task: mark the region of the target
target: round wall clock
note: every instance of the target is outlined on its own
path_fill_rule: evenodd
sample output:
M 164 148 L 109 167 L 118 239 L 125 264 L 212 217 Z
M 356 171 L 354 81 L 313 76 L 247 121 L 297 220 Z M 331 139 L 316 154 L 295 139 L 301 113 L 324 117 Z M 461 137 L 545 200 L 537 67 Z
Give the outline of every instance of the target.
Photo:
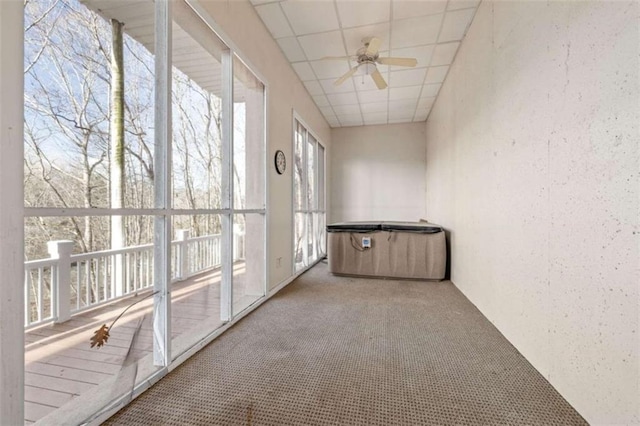
M 283 174 L 286 168 L 286 158 L 284 152 L 280 150 L 277 150 L 274 157 L 275 167 L 278 174 Z

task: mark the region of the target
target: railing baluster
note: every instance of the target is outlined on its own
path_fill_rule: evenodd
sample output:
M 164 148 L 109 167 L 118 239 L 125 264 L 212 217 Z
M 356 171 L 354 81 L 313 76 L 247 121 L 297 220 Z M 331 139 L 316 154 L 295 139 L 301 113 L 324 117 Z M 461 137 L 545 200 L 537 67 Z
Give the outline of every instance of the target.
M 98 258 L 98 260 L 100 264 L 100 284 L 102 292 L 102 301 L 106 301 L 108 298 L 108 290 L 106 280 L 105 272 L 107 268 L 106 259 L 103 257 Z
M 37 320 L 40 321 L 42 320 L 42 284 L 43 268 L 38 268 L 38 276 L 37 297 L 36 301 L 37 311 Z
M 129 253 L 126 253 L 124 257 L 124 266 L 125 270 L 124 274 L 125 286 L 125 294 L 129 294 L 130 290 L 130 283 L 129 278 L 130 264 L 129 266 L 130 257 Z
M 90 264 L 91 260 L 87 260 L 85 263 L 85 307 L 90 305 L 90 301 L 90 271 L 91 267 Z
M 80 310 L 80 304 L 82 289 L 82 265 L 79 261 L 76 265 L 76 271 L 77 269 L 76 278 L 76 310 Z
M 100 260 L 101 259 L 98 258 L 94 259 L 95 267 L 94 266 L 95 272 L 95 300 L 91 303 L 99 303 L 101 299 L 100 300 L 101 295 L 100 282 L 100 275 L 101 269 Z

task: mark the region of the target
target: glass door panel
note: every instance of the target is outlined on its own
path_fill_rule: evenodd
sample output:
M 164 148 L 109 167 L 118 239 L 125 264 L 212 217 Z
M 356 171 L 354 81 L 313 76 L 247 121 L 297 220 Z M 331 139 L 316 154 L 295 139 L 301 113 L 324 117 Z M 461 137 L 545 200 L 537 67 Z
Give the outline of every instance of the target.
M 325 254 L 326 247 L 325 218 L 325 150 L 313 135 L 296 119 L 295 123 L 294 144 L 294 184 L 293 189 L 294 203 L 294 271 L 297 272 L 310 265 Z
M 257 213 L 253 214 L 234 214 L 233 237 L 233 299 L 232 312 L 234 316 L 246 309 L 265 294 L 265 260 L 265 241 L 264 234 L 265 224 L 265 215 Z
M 264 86 L 234 54 L 233 61 L 233 148 L 234 166 L 233 185 L 234 191 L 233 204 L 235 210 L 244 209 L 265 209 L 265 183 L 264 176 L 265 172 L 264 127 Z
M 188 215 L 172 216 L 171 267 L 171 309 L 172 355 L 174 359 L 200 340 L 224 324 L 220 314 L 220 306 L 223 252 L 225 251 L 221 229 L 221 215 L 211 214 L 201 214 L 197 215 Z
M 294 226 L 294 263 L 295 271 L 299 271 L 308 265 L 307 244 L 306 242 L 307 238 L 307 217 L 306 213 L 297 212 L 299 213 L 295 213 Z
M 172 345 L 171 351 L 173 360 L 226 322 L 221 318 L 222 278 L 224 255 L 230 248 L 226 246 L 223 234 L 223 214 L 219 211 L 226 205 L 223 184 L 224 164 L 230 162 L 231 158 L 225 157 L 223 143 L 223 125 L 225 117 L 223 105 L 223 56 L 229 54 L 229 49 L 184 1 L 175 1 L 173 14 L 171 83 L 172 89 L 172 209 L 182 211 L 179 215 L 171 215 L 171 302 L 170 317 Z

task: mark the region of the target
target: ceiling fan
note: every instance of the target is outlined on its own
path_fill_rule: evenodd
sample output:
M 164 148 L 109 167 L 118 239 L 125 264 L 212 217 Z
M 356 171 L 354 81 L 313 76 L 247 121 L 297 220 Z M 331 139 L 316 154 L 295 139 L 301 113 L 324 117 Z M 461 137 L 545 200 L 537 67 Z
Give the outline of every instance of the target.
M 340 85 L 359 70 L 363 71 L 363 74 L 370 75 L 377 87 L 381 90 L 386 88 L 387 84 L 383 77 L 377 68 L 377 64 L 410 67 L 415 67 L 418 61 L 414 58 L 405 58 L 379 57 L 378 51 L 381 44 L 381 40 L 375 37 L 362 39 L 364 46 L 358 49 L 355 56 L 337 57 L 325 57 L 321 59 L 348 59 L 357 61 L 357 65 L 352 68 L 346 73 L 334 82 L 334 85 Z

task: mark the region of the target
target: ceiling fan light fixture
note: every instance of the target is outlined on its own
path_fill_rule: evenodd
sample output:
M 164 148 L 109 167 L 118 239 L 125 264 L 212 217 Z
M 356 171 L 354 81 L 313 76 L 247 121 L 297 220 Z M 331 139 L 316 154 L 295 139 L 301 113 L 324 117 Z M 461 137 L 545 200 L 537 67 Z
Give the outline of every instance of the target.
M 370 61 L 366 61 L 366 62 L 361 63 L 359 67 L 359 70 L 362 75 L 371 75 L 376 70 L 376 66 L 374 62 Z

